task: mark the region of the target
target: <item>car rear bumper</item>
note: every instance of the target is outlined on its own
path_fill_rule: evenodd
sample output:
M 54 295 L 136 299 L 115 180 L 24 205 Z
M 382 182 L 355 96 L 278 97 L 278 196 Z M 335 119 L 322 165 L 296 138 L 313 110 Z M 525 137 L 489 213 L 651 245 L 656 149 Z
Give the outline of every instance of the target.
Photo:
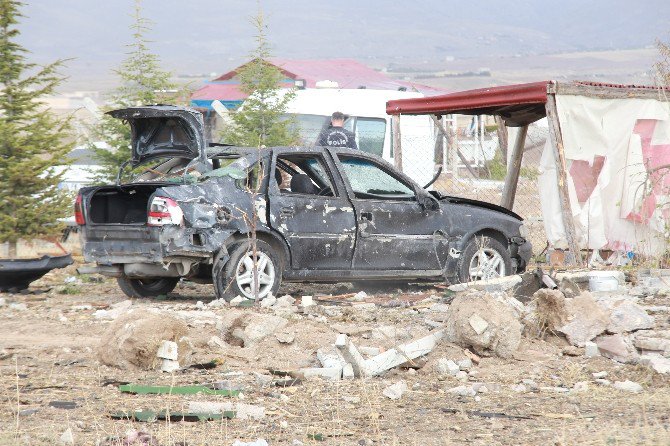
M 83 256 L 86 262 L 94 262 L 104 265 L 135 263 L 168 263 L 176 259 L 190 258 L 196 261 L 205 261 L 212 258 L 213 254 L 220 248 L 231 232 L 221 231 L 217 232 L 174 226 L 117 225 L 88 225 L 83 227 L 81 234 Z

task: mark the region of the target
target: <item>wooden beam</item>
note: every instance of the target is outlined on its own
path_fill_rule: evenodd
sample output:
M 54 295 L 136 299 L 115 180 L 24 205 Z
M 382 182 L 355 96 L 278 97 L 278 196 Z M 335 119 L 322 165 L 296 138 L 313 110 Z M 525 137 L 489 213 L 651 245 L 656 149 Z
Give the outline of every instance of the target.
M 403 171 L 401 138 L 400 127 L 400 114 L 397 115 L 392 115 L 392 138 L 393 150 L 394 164 L 397 169 Z
M 470 173 L 474 177 L 472 178 L 477 178 L 477 174 L 470 165 L 467 160 L 458 148 L 456 144 L 452 144 L 453 148 L 461 161 L 466 167 Z M 441 121 L 436 118 L 436 116 L 431 114 L 430 116 L 432 120 L 438 129 L 441 134 L 446 138 L 448 143 L 449 143 L 451 139 L 448 133 L 441 123 Z M 453 166 L 454 170 L 456 170 L 458 166 Z
M 574 95 L 605 99 L 626 99 L 630 98 L 653 99 L 666 102 L 670 101 L 670 91 L 663 87 L 654 88 L 624 87 L 578 84 L 569 82 L 565 83 L 561 82 L 557 82 L 554 86 L 554 92 L 561 95 Z
M 512 210 L 518 183 L 525 142 L 528 129 L 528 125 L 527 125 L 520 128 L 516 136 L 509 163 L 507 165 L 507 172 L 501 201 L 501 205 L 507 209 Z
M 497 127 L 496 131 L 497 133 L 499 144 L 503 157 L 503 161 L 504 165 L 507 165 L 508 156 L 508 136 L 507 127 L 503 119 L 500 115 L 495 115 L 494 117 Z
M 560 124 L 557 113 L 556 98 L 554 93 L 548 93 L 547 98 L 546 109 L 549 131 L 549 136 L 551 139 L 556 165 L 557 180 L 562 218 L 564 225 L 565 234 L 569 252 L 572 258 L 568 263 L 575 263 L 580 266 L 582 262 L 579 248 L 576 237 L 576 232 L 569 199 L 566 164 L 564 149 Z

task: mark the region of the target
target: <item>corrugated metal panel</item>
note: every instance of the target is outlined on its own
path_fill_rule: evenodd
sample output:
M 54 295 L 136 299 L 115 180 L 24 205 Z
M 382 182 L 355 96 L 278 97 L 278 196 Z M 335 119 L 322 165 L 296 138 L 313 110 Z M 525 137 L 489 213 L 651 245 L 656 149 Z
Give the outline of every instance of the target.
M 505 107 L 529 104 L 546 104 L 547 88 L 551 81 L 538 82 L 471 90 L 430 97 L 388 101 L 386 109 L 388 114 L 450 114 L 459 113 L 478 114 L 482 110 L 488 110 L 498 107 Z

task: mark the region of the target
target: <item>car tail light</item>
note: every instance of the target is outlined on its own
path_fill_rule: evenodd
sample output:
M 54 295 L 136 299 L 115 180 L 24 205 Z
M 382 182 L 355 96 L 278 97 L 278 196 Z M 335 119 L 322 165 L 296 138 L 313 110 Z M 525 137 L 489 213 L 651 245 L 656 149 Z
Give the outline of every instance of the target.
M 74 208 L 74 212 L 75 220 L 78 225 L 85 225 L 86 223 L 84 216 L 83 209 L 83 199 L 81 194 L 78 194 L 75 201 Z
M 149 226 L 159 226 L 172 224 L 179 225 L 183 222 L 183 212 L 177 203 L 172 199 L 165 197 L 154 197 L 150 205 L 147 222 Z

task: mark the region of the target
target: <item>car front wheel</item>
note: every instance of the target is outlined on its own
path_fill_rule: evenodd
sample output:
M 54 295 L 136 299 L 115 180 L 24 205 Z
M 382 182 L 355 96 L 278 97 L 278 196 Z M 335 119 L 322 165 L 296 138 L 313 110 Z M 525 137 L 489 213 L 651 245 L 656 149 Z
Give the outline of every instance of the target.
M 505 246 L 497 240 L 486 236 L 478 236 L 472 238 L 461 254 L 459 265 L 459 276 L 460 282 L 466 282 L 492 279 L 512 274 L 512 265 L 510 253 Z
M 117 279 L 117 282 L 122 291 L 130 298 L 141 298 L 156 297 L 161 295 L 165 295 L 174 290 L 180 278 L 164 278 L 142 279 L 132 279 L 124 276 Z
M 238 296 L 251 300 L 255 300 L 256 296 L 260 299 L 276 294 L 281 283 L 282 272 L 280 259 L 269 244 L 261 240 L 257 240 L 255 257 L 250 240 L 243 242 L 232 247 L 229 258 L 225 264 L 218 258 L 213 265 L 213 281 L 217 298 L 222 298 L 229 301 Z

